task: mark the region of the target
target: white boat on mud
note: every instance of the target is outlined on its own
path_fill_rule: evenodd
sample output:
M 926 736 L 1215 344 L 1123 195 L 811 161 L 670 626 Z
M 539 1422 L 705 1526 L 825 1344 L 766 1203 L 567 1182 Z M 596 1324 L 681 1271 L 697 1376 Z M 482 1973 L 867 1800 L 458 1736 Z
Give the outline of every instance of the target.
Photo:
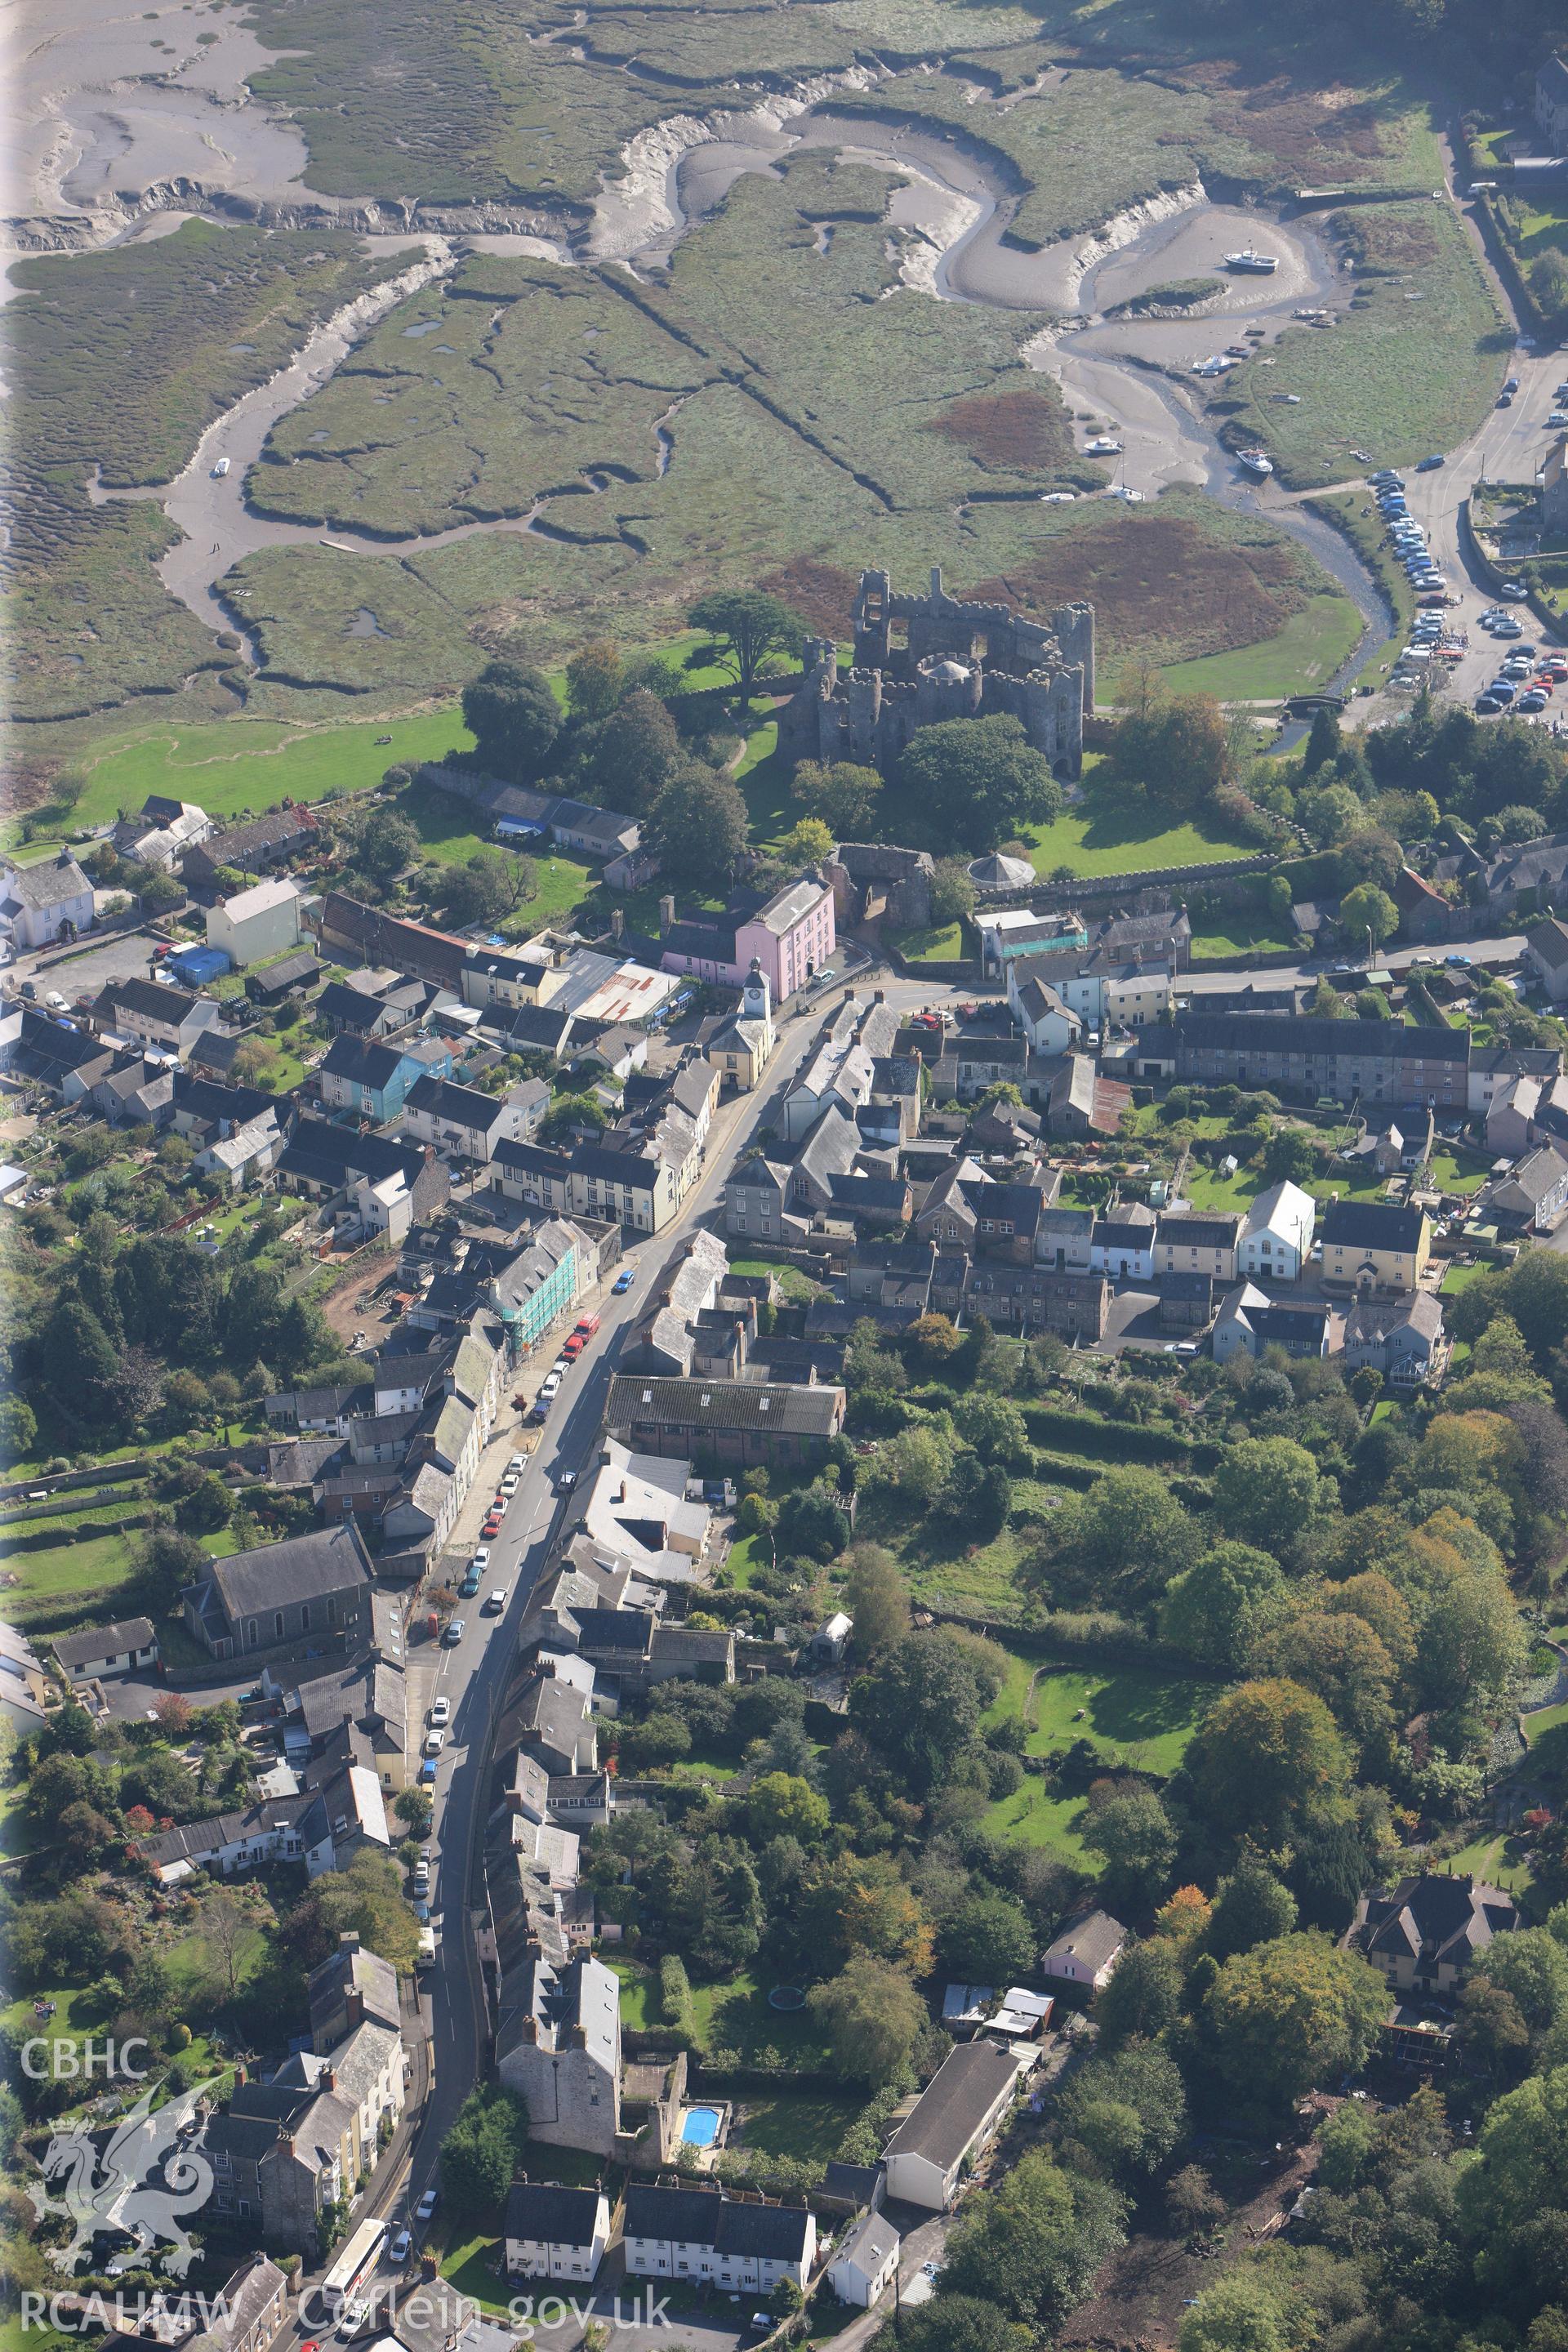
M 228 457 L 220 457 L 210 471 L 213 478 L 221 478 L 227 476 L 230 470 L 230 460 Z
M 1224 256 L 1225 268 L 1239 273 L 1263 275 L 1273 274 L 1279 268 L 1278 257 L 1262 253 L 1249 247 Z
M 1237 457 L 1239 466 L 1248 474 L 1259 479 L 1269 478 L 1274 472 L 1273 463 L 1262 450 L 1258 448 L 1237 450 Z

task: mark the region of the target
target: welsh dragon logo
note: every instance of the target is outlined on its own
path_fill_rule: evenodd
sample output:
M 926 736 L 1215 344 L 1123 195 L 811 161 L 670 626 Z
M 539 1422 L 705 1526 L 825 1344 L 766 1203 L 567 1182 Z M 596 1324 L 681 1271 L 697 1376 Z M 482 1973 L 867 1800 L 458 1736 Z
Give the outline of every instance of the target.
M 155 2086 L 150 2086 L 115 2126 L 100 2153 L 96 2137 L 84 2126 L 52 2137 L 42 2161 L 43 2189 L 29 2185 L 28 2193 L 38 2221 L 64 2216 L 73 2226 L 69 2243 L 47 2249 L 51 2261 L 62 2271 L 72 2274 L 89 2255 L 95 2234 L 104 2230 L 124 2230 L 135 2239 L 133 2254 L 153 2261 L 161 2253 L 163 2268 L 183 2279 L 197 2252 L 180 2218 L 204 2206 L 214 2184 L 212 2168 L 204 2155 L 178 2146 L 206 2086 L 198 2086 L 153 2111 Z

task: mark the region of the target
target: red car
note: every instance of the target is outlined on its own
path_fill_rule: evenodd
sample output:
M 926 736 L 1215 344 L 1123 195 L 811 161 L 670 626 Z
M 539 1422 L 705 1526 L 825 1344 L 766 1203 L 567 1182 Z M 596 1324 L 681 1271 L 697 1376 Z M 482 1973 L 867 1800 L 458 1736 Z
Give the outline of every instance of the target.
M 488 1540 L 499 1535 L 501 1531 L 502 1520 L 500 1513 L 492 1512 L 484 1523 L 482 1530 L 483 1538 Z
M 574 1332 L 565 1342 L 563 1352 L 567 1359 L 574 1360 L 579 1356 L 587 1344 L 585 1339 Z
M 596 1334 L 600 1327 L 600 1316 L 596 1313 L 591 1313 L 579 1320 L 575 1326 L 574 1336 L 580 1335 L 585 1339 Z

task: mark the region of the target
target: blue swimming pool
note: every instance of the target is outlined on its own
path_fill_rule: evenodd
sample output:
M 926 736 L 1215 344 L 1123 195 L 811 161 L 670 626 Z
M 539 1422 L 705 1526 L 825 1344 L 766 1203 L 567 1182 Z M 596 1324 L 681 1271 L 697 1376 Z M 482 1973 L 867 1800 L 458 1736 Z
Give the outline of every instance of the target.
M 721 2119 L 721 2110 L 709 2106 L 688 2107 L 683 2114 L 680 2137 L 683 2143 L 698 2147 L 711 2147 L 716 2140 Z

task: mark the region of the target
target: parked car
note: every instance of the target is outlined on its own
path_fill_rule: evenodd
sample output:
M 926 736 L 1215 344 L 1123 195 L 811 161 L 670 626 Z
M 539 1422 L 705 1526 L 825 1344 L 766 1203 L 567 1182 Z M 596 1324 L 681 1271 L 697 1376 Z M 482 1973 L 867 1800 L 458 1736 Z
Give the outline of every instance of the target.
M 585 1339 L 591 1338 L 596 1334 L 600 1327 L 601 1317 L 596 1313 L 591 1313 L 579 1319 L 574 1328 L 574 1336 L 581 1336 Z
M 434 1726 L 444 1727 L 449 1723 L 451 1713 L 451 1702 L 449 1696 L 444 1694 L 434 1699 L 429 1711 L 429 1721 Z
M 427 1756 L 438 1756 L 445 1746 L 446 1731 L 441 1727 L 435 1727 L 428 1732 L 425 1739 L 424 1751 Z M 459 1624 L 461 1621 L 453 1620 L 454 1626 Z
M 433 2185 L 423 2192 L 415 2209 L 415 2220 L 419 2222 L 426 2222 L 432 2218 L 438 2201 L 438 2189 Z
M 489 1564 L 490 1554 L 489 1546 L 481 1544 L 475 1550 L 471 1556 L 469 1563 L 470 1570 L 480 1572 Z
M 628 1267 L 619 1275 L 612 1286 L 613 1295 L 623 1296 L 632 1287 L 635 1277 L 634 1270 Z
M 1418 473 L 1430 471 L 1443 467 L 1446 462 L 1444 455 L 1434 453 L 1419 461 L 1415 469 Z
M 506 1467 L 508 1474 L 515 1473 L 521 1474 L 526 1468 L 528 1456 L 521 1453 L 515 1453 L 509 1457 Z
M 448 1622 L 443 1639 L 446 1646 L 456 1646 L 461 1643 L 466 1630 L 466 1622 L 460 1617 L 455 1617 Z
M 575 1361 L 587 1344 L 584 1339 L 574 1333 L 565 1342 L 563 1355 L 569 1361 Z
M 401 2268 L 406 2263 L 411 2251 L 412 2240 L 410 2230 L 405 2227 L 398 2229 L 391 2242 L 388 2251 L 388 2260 L 395 2268 Z
M 559 1473 L 556 1481 L 556 1493 L 561 1496 L 568 1495 L 576 1487 L 578 1474 L 571 1470 Z
M 490 1591 L 485 1602 L 484 1607 L 487 1613 L 499 1614 L 505 1611 L 506 1596 L 504 1590 L 498 1588 Z
M 501 1495 L 509 1500 L 517 1493 L 520 1484 L 519 1474 L 509 1472 L 502 1478 L 500 1488 Z

